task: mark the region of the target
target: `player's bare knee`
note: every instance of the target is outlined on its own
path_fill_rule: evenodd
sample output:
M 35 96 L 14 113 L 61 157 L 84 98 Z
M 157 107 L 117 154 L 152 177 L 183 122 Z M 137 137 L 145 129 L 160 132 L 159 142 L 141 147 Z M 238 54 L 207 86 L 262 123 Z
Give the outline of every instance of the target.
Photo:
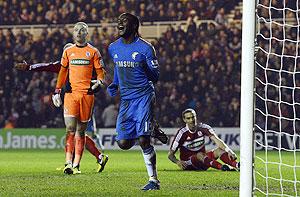
M 123 150 L 127 150 L 131 148 L 132 146 L 133 148 L 134 142 L 135 141 L 129 140 L 119 140 L 121 141 L 117 141 L 119 148 L 121 148 Z
M 82 122 L 78 121 L 76 127 L 77 131 L 81 132 L 86 130 L 87 126 L 87 123 L 86 122 Z
M 201 152 L 200 152 L 196 154 L 196 156 L 199 161 L 203 161 L 205 157 L 205 154 Z
M 126 144 L 122 144 L 118 143 L 119 148 L 123 150 L 128 150 L 133 146 L 130 146 Z
M 75 132 L 76 130 L 76 119 L 73 117 L 65 117 L 64 120 L 65 120 L 66 130 L 71 132 Z
M 76 132 L 76 128 L 75 125 L 69 124 L 68 125 L 67 123 L 66 128 L 67 133 L 72 132 L 70 133 L 75 133 Z
M 76 135 L 81 137 L 85 136 L 85 131 L 76 131 Z
M 219 147 L 213 150 L 213 151 L 215 158 L 219 158 L 225 151 L 221 149 Z

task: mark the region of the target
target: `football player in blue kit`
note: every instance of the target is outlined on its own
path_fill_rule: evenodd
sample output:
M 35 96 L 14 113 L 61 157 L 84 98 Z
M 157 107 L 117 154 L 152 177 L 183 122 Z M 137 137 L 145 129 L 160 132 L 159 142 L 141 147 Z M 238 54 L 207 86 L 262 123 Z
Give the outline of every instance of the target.
M 160 183 L 157 176 L 156 161 L 156 152 L 150 142 L 151 137 L 157 138 L 163 143 L 167 143 L 168 138 L 159 128 L 158 124 L 154 121 L 153 112 L 155 97 L 154 83 L 158 81 L 159 75 L 159 66 L 154 47 L 148 42 L 141 38 L 138 31 L 139 25 L 139 19 L 135 16 L 129 13 L 124 13 L 119 16 L 117 25 L 119 37 L 115 42 L 111 43 L 108 49 L 109 54 L 114 63 L 114 78 L 112 83 L 106 88 L 110 96 L 116 96 L 119 90 L 120 96 L 120 103 L 119 112 L 116 125 L 117 139 L 118 146 L 123 150 L 127 150 L 134 146 L 136 142 L 140 145 L 149 177 L 149 182 L 141 190 L 160 190 Z

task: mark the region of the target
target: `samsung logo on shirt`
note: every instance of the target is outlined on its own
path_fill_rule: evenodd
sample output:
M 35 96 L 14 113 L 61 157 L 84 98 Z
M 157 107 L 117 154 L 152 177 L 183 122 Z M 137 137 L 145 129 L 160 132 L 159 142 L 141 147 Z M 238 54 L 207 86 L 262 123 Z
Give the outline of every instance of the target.
M 70 61 L 71 65 L 89 65 L 90 64 L 90 60 L 82 59 L 73 59 Z
M 139 62 L 125 61 L 117 61 L 116 64 L 118 67 L 128 67 L 133 68 L 137 66 L 139 66 Z

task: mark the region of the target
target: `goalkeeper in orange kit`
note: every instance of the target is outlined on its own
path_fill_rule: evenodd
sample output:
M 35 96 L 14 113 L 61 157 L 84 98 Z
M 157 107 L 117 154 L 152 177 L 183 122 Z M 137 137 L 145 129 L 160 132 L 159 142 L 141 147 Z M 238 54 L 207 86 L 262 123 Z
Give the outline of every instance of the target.
M 102 84 L 105 72 L 103 68 L 103 65 L 99 51 L 87 42 L 88 28 L 87 23 L 79 22 L 74 25 L 73 37 L 75 44 L 65 49 L 61 61 L 61 68 L 59 73 L 55 91 L 52 97 L 53 102 L 56 107 L 60 107 L 62 104 L 61 96 L 60 95 L 61 89 L 69 77 L 70 89 L 65 95 L 64 104 L 64 118 L 66 126 L 66 159 L 64 171 L 65 174 L 76 174 L 81 173 L 79 167 L 85 143 L 85 131 L 87 126 L 87 122 L 90 120 L 94 103 L 94 99 L 93 90 Z M 97 79 L 95 83 L 92 87 L 90 85 L 92 77 L 93 71 L 96 71 Z M 75 147 L 75 156 L 73 159 L 73 151 Z
M 98 167 L 97 168 L 97 172 L 102 172 L 105 166 L 108 159 L 108 155 L 103 155 L 99 149 L 97 147 L 103 148 L 101 141 L 98 138 L 95 132 L 95 128 L 89 128 L 89 126 L 88 125 L 87 131 L 91 132 L 91 137 L 86 134 L 85 137 L 85 148 L 96 158 Z M 15 69 L 23 71 L 40 72 L 44 71 L 46 72 L 59 73 L 61 67 L 61 63 L 59 61 L 47 63 L 39 63 L 30 65 L 24 61 L 21 63 L 16 63 L 14 66 Z M 90 125 L 94 125 L 95 121 L 94 119 L 94 115 L 92 115 L 93 117 L 89 122 L 88 124 Z M 64 47 L 64 49 L 73 45 L 72 43 L 67 43 Z M 70 88 L 69 89 L 69 84 L 68 82 L 66 86 L 67 92 Z M 97 89 L 100 89 L 99 85 L 94 91 L 95 92 L 99 90 Z M 97 146 L 96 145 L 93 139 L 95 140 L 96 140 Z M 91 80 L 94 82 L 95 84 L 95 80 Z M 56 168 L 59 170 L 62 168 Z

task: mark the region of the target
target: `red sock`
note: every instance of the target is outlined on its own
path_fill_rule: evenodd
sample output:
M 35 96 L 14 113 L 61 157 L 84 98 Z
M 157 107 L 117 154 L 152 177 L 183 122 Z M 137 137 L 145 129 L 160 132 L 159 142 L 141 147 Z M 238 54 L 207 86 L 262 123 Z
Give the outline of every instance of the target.
M 97 160 L 99 159 L 99 155 L 102 153 L 97 149 L 95 142 L 87 135 L 86 134 L 85 139 L 86 141 L 85 146 L 88 151 L 93 155 L 95 156 Z
M 71 132 L 67 132 L 65 142 L 65 147 L 66 159 L 66 163 L 72 162 L 73 156 L 73 154 L 75 143 L 74 141 L 75 133 Z
M 75 166 L 79 164 L 83 153 L 85 142 L 85 136 L 75 136 L 75 156 L 73 164 L 73 166 Z
M 237 162 L 234 160 L 230 159 L 230 158 L 227 152 L 224 152 L 220 157 L 221 160 L 225 163 L 235 168 L 237 167 Z
M 205 156 L 203 163 L 208 166 L 211 167 L 215 168 L 216 169 L 221 169 L 222 168 L 222 164 L 217 161 L 213 159 L 208 158 L 210 157 Z

